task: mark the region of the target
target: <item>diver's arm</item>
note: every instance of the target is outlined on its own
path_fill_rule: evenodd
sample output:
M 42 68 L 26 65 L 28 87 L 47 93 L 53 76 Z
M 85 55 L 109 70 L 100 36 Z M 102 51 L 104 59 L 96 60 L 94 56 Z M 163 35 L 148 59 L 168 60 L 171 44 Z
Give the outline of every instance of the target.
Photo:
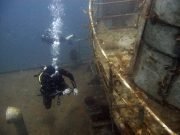
M 72 74 L 69 72 L 63 69 L 62 69 L 58 72 L 61 72 L 61 74 L 69 78 L 70 79 L 74 89 L 73 90 L 74 95 L 78 95 L 78 91 L 76 83 L 74 78 Z
M 74 88 L 78 87 L 77 86 L 74 78 L 72 74 L 72 73 L 69 72 L 69 71 L 62 69 L 60 69 L 59 72 L 61 74 L 64 76 L 65 76 L 70 79 L 73 87 Z
M 71 93 L 71 90 L 68 88 L 62 91 L 56 91 L 56 92 L 51 94 L 50 96 L 54 97 L 55 96 L 59 95 L 59 96 L 63 95 L 67 95 Z

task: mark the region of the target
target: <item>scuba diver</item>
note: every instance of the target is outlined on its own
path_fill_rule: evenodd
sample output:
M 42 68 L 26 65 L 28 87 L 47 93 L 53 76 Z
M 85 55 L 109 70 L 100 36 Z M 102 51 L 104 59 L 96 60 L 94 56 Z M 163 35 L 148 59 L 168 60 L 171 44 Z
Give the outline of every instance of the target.
M 74 34 L 71 34 L 67 36 L 63 36 L 59 35 L 59 42 L 69 44 L 67 45 L 72 45 L 77 42 L 84 40 L 85 39 L 80 39 L 75 36 Z M 50 30 L 46 30 L 44 34 L 41 35 L 41 40 L 46 43 L 49 44 L 53 44 L 54 40 L 55 41 L 57 40 L 53 38 L 51 34 L 51 31 Z
M 58 96 L 58 105 L 60 102 L 60 96 L 63 95 L 68 95 L 72 92 L 75 94 L 73 95 L 78 95 L 78 91 L 76 83 L 72 74 L 66 70 L 61 68 L 60 68 L 56 70 L 55 69 L 53 66 L 49 65 L 50 66 L 45 66 L 43 70 L 40 74 L 34 76 L 37 77 L 37 76 L 39 77 L 39 81 L 41 85 L 40 91 L 42 96 L 43 96 L 43 104 L 45 105 L 46 109 L 50 109 L 51 108 L 52 100 L 56 96 Z M 65 77 L 69 78 L 72 84 L 73 88 L 73 90 L 68 86 L 64 79 L 64 77 Z

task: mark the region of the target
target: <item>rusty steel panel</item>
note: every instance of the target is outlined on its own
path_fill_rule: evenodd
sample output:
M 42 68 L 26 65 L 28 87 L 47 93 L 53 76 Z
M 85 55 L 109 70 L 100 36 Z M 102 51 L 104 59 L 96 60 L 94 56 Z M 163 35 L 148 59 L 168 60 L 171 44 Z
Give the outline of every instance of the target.
M 155 0 L 154 6 L 154 10 L 155 12 L 161 20 L 162 20 L 169 23 L 170 24 L 178 26 L 180 26 L 180 0 Z
M 179 108 L 180 108 L 180 93 L 179 89 L 180 85 L 179 68 L 179 64 L 180 64 L 178 59 L 180 55 L 178 49 L 179 49 L 178 36 L 180 31 L 180 27 L 178 27 L 180 24 L 180 0 L 157 0 L 154 1 L 150 17 L 147 22 L 141 44 L 141 51 L 140 51 L 137 65 L 138 65 L 134 80 L 137 85 L 141 88 L 148 94 L 157 99 L 170 104 Z
M 148 21 L 148 22 L 145 29 L 144 36 L 144 40 L 147 44 L 161 52 L 173 56 L 171 57 L 176 57 L 176 52 L 175 54 L 176 46 L 176 40 L 175 36 L 178 34 L 179 30 L 177 28 L 168 26 L 166 25 L 162 25 L 158 23 L 154 24 L 151 23 L 151 21 Z
M 171 89 L 168 97 L 167 98 L 168 103 L 173 105 L 179 108 L 180 108 L 180 89 L 179 91 L 180 87 L 180 77 L 179 77 L 173 82 L 172 87 L 172 89 Z
M 173 59 L 158 52 L 154 50 L 146 44 L 144 43 L 141 45 L 143 46 L 141 51 L 140 54 L 139 61 L 136 74 L 135 75 L 134 80 L 138 87 L 139 87 L 145 91 L 146 93 L 150 95 L 156 99 L 160 101 L 162 100 L 162 95 L 159 94 L 160 88 L 161 88 L 160 84 L 168 74 L 168 69 L 167 71 L 166 67 L 173 64 Z M 166 102 L 178 108 L 180 108 L 180 90 L 179 92 L 180 84 L 180 77 L 178 77 L 170 84 L 166 84 L 168 85 L 172 85 L 172 87 L 170 87 L 168 91 L 169 91 L 167 96 L 165 100 L 166 100 Z
M 172 63 L 172 59 L 156 52 L 147 46 L 148 45 L 142 44 L 143 47 L 140 54 L 138 66 L 138 70 L 135 76 L 134 80 L 137 85 L 146 92 L 150 95 L 154 97 L 155 98 L 160 100 L 162 98 L 158 95 L 159 83 L 166 74 L 168 72 L 165 70 L 165 66 L 170 64 Z

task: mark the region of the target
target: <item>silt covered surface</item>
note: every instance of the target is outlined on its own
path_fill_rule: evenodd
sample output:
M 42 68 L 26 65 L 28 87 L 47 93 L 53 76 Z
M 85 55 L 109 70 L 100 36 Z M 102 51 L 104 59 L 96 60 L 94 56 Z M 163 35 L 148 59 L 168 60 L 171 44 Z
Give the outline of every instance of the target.
M 8 124 L 5 119 L 5 113 L 8 106 L 13 106 L 18 108 L 22 111 L 27 128 L 30 135 L 60 135 L 58 134 L 65 135 L 86 135 L 90 134 L 90 124 L 87 112 L 86 113 L 85 107 L 84 100 L 86 96 L 90 96 L 97 92 L 97 88 L 94 86 L 89 86 L 88 83 L 93 77 L 91 73 L 87 70 L 87 66 L 81 66 L 75 70 L 70 70 L 74 75 L 76 79 L 79 92 L 79 96 L 73 96 L 73 93 L 69 96 L 65 96 L 61 98 L 61 104 L 59 107 L 57 104 L 57 97 L 53 102 L 52 107 L 49 111 L 45 109 L 42 103 L 42 97 L 36 95 L 40 94 L 39 90 L 40 86 L 37 79 L 32 76 L 37 73 L 38 73 L 40 69 L 36 69 L 24 71 L 15 72 L 2 74 L 0 76 L 0 93 L 1 91 L 0 98 L 0 135 L 16 135 L 16 130 L 13 124 Z

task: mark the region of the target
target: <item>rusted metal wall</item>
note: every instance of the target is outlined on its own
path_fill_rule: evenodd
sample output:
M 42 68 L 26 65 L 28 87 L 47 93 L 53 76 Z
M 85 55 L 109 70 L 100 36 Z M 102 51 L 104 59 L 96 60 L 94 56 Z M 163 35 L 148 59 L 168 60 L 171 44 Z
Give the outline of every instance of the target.
M 167 23 L 171 24 L 175 26 L 180 26 L 180 0 L 156 0 L 154 7 L 154 10 L 159 17 L 161 19 L 167 22 Z
M 180 70 L 180 50 L 179 52 L 180 46 L 179 38 L 180 30 L 180 0 L 154 0 L 149 18 L 146 25 L 141 43 L 141 49 L 138 60 L 137 66 L 137 70 L 134 80 L 136 84 L 150 95 L 155 98 L 164 102 L 164 103 L 168 103 L 179 108 L 180 108 L 180 76 L 179 78 Z
M 149 21 L 147 24 L 144 35 L 144 42 L 145 42 L 158 51 L 159 51 L 165 55 L 170 55 L 170 57 L 175 57 L 178 55 L 176 54 L 175 53 L 175 46 L 176 44 L 175 35 L 179 34 L 178 33 L 178 29 L 176 27 L 166 26 L 163 25 L 158 23 L 154 24 L 153 23 Z

